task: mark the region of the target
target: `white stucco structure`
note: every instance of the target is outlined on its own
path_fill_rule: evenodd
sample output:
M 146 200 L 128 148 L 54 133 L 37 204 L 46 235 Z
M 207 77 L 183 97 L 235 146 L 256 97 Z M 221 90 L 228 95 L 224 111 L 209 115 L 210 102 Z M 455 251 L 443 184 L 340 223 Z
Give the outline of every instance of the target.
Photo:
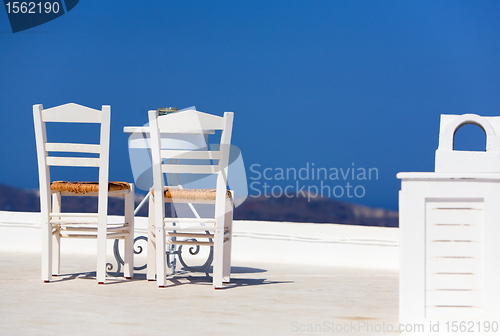
M 432 322 L 440 322 L 440 332 L 451 331 L 445 321 L 464 321 L 467 326 L 472 326 L 474 331 L 478 331 L 477 323 L 500 321 L 500 269 L 498 265 L 500 257 L 500 157 L 500 118 L 466 115 L 442 115 L 438 149 L 436 153 L 435 173 L 400 173 L 396 176 L 403 181 L 399 197 L 400 213 L 400 323 L 423 323 L 427 326 Z M 487 139 L 486 152 L 453 151 L 454 134 L 464 124 L 476 124 L 485 131 Z M 458 329 L 453 335 L 461 334 Z

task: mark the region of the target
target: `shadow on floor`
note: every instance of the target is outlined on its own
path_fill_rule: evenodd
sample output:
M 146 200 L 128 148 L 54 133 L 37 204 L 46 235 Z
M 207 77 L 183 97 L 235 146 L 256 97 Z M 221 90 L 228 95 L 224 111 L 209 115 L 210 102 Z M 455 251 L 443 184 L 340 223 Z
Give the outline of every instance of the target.
M 293 283 L 293 281 L 270 281 L 264 278 L 250 278 L 234 277 L 234 275 L 265 273 L 268 270 L 260 268 L 239 266 L 231 266 L 231 272 L 232 276 L 230 283 L 223 286 L 222 290 L 239 287 L 269 285 L 283 283 Z M 204 272 L 191 272 L 181 269 L 174 274 L 166 276 L 169 283 L 164 287 L 174 287 L 182 285 L 191 284 L 212 286 L 212 276 L 207 277 Z M 146 273 L 135 273 L 133 279 L 125 279 L 122 273 L 115 273 L 109 272 L 105 284 L 107 285 L 116 284 L 133 281 L 147 281 Z M 91 272 L 86 272 L 63 274 L 54 277 L 51 282 L 55 283 L 65 281 L 79 279 L 96 280 L 96 271 Z M 210 265 L 208 272 L 213 273 L 213 267 Z

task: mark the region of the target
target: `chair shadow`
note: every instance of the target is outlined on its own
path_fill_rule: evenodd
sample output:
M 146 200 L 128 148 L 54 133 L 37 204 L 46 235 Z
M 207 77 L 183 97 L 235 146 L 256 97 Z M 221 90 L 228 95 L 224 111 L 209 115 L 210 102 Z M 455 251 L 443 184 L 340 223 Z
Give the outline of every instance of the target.
M 69 273 L 65 274 L 61 274 L 53 276 L 53 279 L 49 282 L 54 283 L 74 280 L 76 279 L 91 280 L 96 281 L 96 271 L 91 271 L 89 272 Z M 116 273 L 110 274 L 109 273 L 104 284 L 106 285 L 117 284 L 128 282 L 137 281 L 142 281 L 147 280 L 146 274 L 139 273 L 135 273 L 131 279 L 126 279 L 121 271 L 120 273 Z
M 208 286 L 212 286 L 212 277 L 207 275 L 203 272 L 192 272 L 182 268 L 182 269 L 171 275 L 167 275 L 167 284 L 165 288 L 194 284 Z M 229 283 L 225 284 L 220 290 L 224 290 L 241 287 L 269 285 L 288 283 L 292 283 L 295 281 L 272 281 L 265 278 L 232 277 Z M 116 273 L 109 272 L 104 285 L 110 285 L 128 282 L 147 281 L 147 277 L 145 273 L 135 273 L 132 279 L 125 279 L 122 272 Z M 50 283 L 69 281 L 77 279 L 90 280 L 96 281 L 96 271 L 84 272 L 61 274 L 55 276 Z M 254 274 L 267 272 L 266 269 L 252 267 L 236 266 L 231 266 L 231 275 L 240 274 Z M 213 267 L 210 265 L 208 272 L 213 274 Z
M 197 272 L 195 273 L 182 269 L 171 276 L 167 276 L 167 281 L 171 282 L 165 286 L 165 288 L 181 286 L 182 285 L 189 285 L 194 284 L 201 285 L 212 286 L 212 277 L 207 275 L 203 272 Z M 235 278 L 231 278 L 230 282 L 226 284 L 218 290 L 225 290 L 240 287 L 254 286 L 269 285 L 287 283 L 293 283 L 293 281 L 271 281 L 264 278 L 244 278 L 239 277 Z M 268 271 L 266 269 L 250 267 L 236 266 L 231 266 L 231 274 L 247 274 L 264 273 Z M 208 272 L 213 274 L 213 268 L 211 265 Z M 194 274 L 201 274 L 199 275 L 192 275 Z

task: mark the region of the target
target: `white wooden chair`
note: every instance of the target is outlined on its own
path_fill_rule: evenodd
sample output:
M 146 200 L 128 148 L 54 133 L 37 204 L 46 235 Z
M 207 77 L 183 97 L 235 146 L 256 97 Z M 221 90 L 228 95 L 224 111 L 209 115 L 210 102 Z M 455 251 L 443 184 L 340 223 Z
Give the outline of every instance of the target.
M 161 116 L 154 110 L 149 112 L 154 186 L 149 208 L 148 253 L 148 264 L 147 279 L 154 280 L 155 273 L 158 287 L 164 287 L 166 283 L 166 244 L 213 246 L 213 287 L 220 290 L 223 284 L 230 281 L 233 206 L 232 192 L 227 189 L 227 179 L 229 155 L 233 118 L 233 112 L 226 112 L 223 117 L 211 115 L 193 110 Z M 220 147 L 216 150 L 195 150 L 183 149 L 162 149 L 161 142 L 171 134 L 176 137 L 180 134 L 195 134 L 199 136 L 221 130 Z M 190 203 L 215 204 L 214 218 L 165 218 L 165 203 Z M 163 174 L 216 174 L 216 189 L 184 189 L 178 185 L 165 186 Z
M 42 280 L 49 283 L 54 275 L 60 274 L 60 238 L 92 238 L 97 239 L 97 280 L 99 284 L 104 283 L 106 275 L 106 239 L 124 239 L 125 250 L 124 261 L 124 276 L 129 279 L 133 276 L 134 194 L 134 185 L 123 182 L 108 182 L 109 158 L 110 106 L 103 106 L 101 111 L 71 103 L 44 110 L 42 104 L 33 106 L 39 172 L 41 213 L 42 245 Z M 54 143 L 47 142 L 46 123 L 91 123 L 100 124 L 100 144 Z M 74 182 L 58 181 L 51 183 L 50 174 L 50 166 L 85 167 L 98 167 L 98 182 Z M 98 196 L 98 213 L 61 213 L 61 196 Z M 107 212 L 108 204 L 108 197 L 124 197 L 125 205 L 124 223 L 108 224 Z M 80 157 L 48 156 L 51 152 L 65 152 Z M 91 156 L 95 157 L 82 157 L 82 155 Z

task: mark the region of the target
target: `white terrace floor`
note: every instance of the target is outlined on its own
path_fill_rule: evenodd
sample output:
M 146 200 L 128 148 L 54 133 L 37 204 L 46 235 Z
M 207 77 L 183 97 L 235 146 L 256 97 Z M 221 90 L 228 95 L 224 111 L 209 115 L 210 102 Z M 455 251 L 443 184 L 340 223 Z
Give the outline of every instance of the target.
M 396 334 L 375 331 L 397 329 L 398 317 L 398 229 L 339 225 L 236 221 L 234 227 L 232 281 L 225 289 L 215 291 L 204 273 L 189 273 L 182 271 L 171 277 L 165 289 L 156 288 L 155 282 L 145 281 L 145 270 L 137 271 L 133 281 L 110 276 L 105 285 L 97 285 L 95 278 L 95 242 L 87 240 L 63 240 L 61 275 L 48 285 L 40 281 L 40 242 L 39 215 L 35 213 L 0 212 L 0 335 L 288 335 L 307 335 L 320 334 L 343 335 L 375 335 Z M 136 218 L 136 235 L 146 235 L 146 218 Z M 109 261 L 115 261 L 110 248 Z M 143 261 L 139 255 L 137 262 Z

